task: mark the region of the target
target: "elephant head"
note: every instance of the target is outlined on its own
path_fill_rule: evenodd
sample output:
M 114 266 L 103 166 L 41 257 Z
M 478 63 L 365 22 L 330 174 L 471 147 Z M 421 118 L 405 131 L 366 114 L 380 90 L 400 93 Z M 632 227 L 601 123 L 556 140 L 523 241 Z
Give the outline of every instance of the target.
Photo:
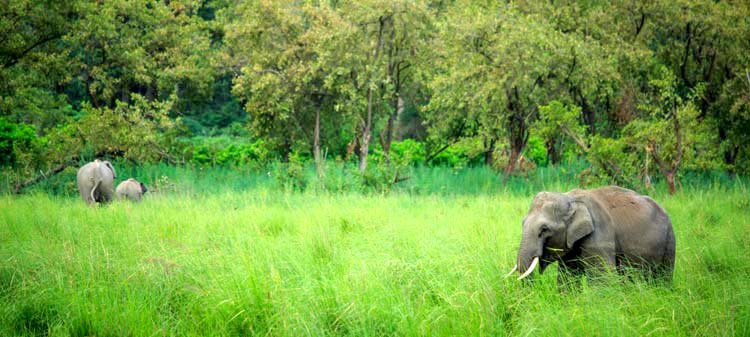
M 551 263 L 561 258 L 575 246 L 576 242 L 580 240 L 593 232 L 593 225 L 591 215 L 586 205 L 575 197 L 563 193 L 541 192 L 534 199 L 527 215 L 522 222 L 522 239 L 519 249 L 516 267 L 509 275 L 518 270 L 521 274 L 520 279 L 528 277 L 538 265 L 541 273 Z

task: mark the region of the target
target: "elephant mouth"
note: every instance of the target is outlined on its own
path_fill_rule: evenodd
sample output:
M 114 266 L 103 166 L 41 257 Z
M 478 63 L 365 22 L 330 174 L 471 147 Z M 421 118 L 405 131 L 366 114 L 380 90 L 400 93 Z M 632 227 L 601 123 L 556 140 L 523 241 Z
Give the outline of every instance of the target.
M 549 247 L 545 247 L 539 261 L 540 273 L 544 271 L 547 266 L 560 259 L 565 253 L 563 249 L 553 248 Z
M 540 258 L 539 256 L 539 271 L 541 275 L 549 265 L 554 262 L 554 261 L 549 254 L 544 253 Z
M 541 255 L 537 255 L 532 257 L 530 265 L 522 272 L 519 268 L 518 262 L 509 273 L 505 277 L 510 277 L 513 273 L 517 271 L 523 274 L 518 277 L 518 281 L 525 278 L 532 273 L 534 269 L 538 266 L 540 274 L 543 273 L 547 266 L 560 259 L 565 255 L 566 251 L 562 249 L 547 247 L 543 247 Z

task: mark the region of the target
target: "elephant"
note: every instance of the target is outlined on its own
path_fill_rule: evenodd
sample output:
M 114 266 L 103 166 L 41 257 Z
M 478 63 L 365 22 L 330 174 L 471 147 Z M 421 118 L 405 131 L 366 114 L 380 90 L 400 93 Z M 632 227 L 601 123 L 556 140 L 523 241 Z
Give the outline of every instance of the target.
M 129 178 L 118 185 L 116 189 L 116 195 L 117 199 L 122 200 L 140 201 L 142 197 L 148 190 L 144 184 L 132 178 Z
M 617 270 L 621 272 L 628 268 L 644 272 L 648 276 L 671 281 L 675 260 L 675 238 L 671 220 L 664 210 L 651 198 L 616 185 L 590 190 L 575 189 L 566 193 L 540 192 L 534 198 L 527 215 L 522 221 L 522 235 L 516 266 L 508 275 L 512 275 L 516 270 L 520 273 L 519 280 L 527 278 L 538 265 L 541 274 L 550 263 L 558 262 L 558 284 L 564 284 L 567 276 L 579 275 L 592 271 Z
M 113 198 L 114 192 L 114 188 L 113 184 L 116 177 L 115 169 L 109 161 L 102 161 L 97 159 L 92 162 L 88 163 L 79 169 L 77 173 L 77 185 L 82 198 L 87 204 L 92 205 L 96 203 L 109 203 Z

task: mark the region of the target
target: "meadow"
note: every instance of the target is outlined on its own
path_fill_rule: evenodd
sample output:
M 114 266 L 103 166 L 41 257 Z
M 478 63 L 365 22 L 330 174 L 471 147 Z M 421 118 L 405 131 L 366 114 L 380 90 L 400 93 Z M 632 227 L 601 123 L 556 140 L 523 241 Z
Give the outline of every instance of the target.
M 677 238 L 677 266 L 671 287 L 636 279 L 627 281 L 616 275 L 599 283 L 585 282 L 577 288 L 558 290 L 554 265 L 530 284 L 503 277 L 513 267 L 520 238 L 521 221 L 534 194 L 542 189 L 564 191 L 576 185 L 575 176 L 538 170 L 532 177 L 516 177 L 505 185 L 491 171 L 477 167 L 461 170 L 421 168 L 412 172 L 412 179 L 390 193 L 345 191 L 328 192 L 313 188 L 297 190 L 276 186 L 270 173 L 161 167 L 124 169 L 120 176 L 146 176 L 153 189 L 140 204 L 120 202 L 97 208 L 86 207 L 65 183 L 60 191 L 45 185 L 22 196 L 0 195 L 0 335 L 9 336 L 461 336 L 750 336 L 750 201 L 743 178 L 687 181 L 675 196 L 666 195 L 663 185 L 649 192 L 671 215 Z

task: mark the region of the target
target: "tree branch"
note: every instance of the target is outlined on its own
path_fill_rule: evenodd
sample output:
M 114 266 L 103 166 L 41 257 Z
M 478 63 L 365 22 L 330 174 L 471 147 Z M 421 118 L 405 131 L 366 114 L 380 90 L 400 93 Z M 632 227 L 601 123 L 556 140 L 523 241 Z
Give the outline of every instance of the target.
M 45 172 L 43 172 L 39 175 L 23 182 L 18 182 L 14 187 L 13 194 L 19 194 L 26 188 L 48 179 L 69 167 L 74 165 L 78 162 L 80 158 L 78 155 L 74 155 L 57 166 Z M 121 156 L 124 152 L 118 149 L 114 149 L 112 150 L 104 150 L 96 153 L 94 157 L 99 158 L 106 156 Z
M 27 54 L 37 47 L 41 45 L 56 39 L 62 37 L 62 33 L 55 33 L 40 40 L 32 44 L 23 50 L 19 52 L 12 55 L 9 55 L 10 59 L 6 60 L 3 65 L 3 68 L 8 68 L 16 64 Z

